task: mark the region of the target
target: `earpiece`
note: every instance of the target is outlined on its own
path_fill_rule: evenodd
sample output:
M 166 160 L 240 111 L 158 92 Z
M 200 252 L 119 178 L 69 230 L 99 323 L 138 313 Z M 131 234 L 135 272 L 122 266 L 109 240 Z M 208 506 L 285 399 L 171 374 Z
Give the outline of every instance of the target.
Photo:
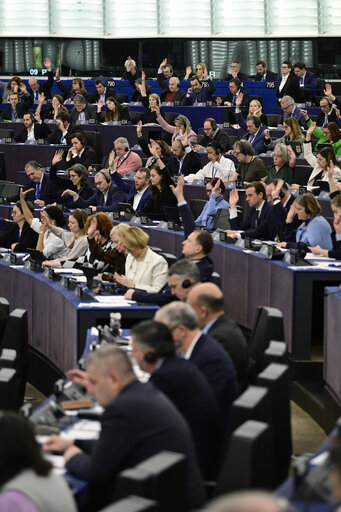
M 111 182 L 111 177 L 106 173 L 101 170 L 96 173 L 99 174 L 99 173 L 102 174 L 108 184 L 109 183 Z
M 129 148 L 127 147 L 125 147 L 125 152 L 128 152 L 129 150 Z
M 192 285 L 192 281 L 191 283 L 190 279 L 185 279 L 182 283 L 182 288 L 187 289 Z
M 145 362 L 150 363 L 154 363 L 158 358 L 158 356 L 156 352 L 154 351 L 149 351 L 144 354 L 144 358 Z

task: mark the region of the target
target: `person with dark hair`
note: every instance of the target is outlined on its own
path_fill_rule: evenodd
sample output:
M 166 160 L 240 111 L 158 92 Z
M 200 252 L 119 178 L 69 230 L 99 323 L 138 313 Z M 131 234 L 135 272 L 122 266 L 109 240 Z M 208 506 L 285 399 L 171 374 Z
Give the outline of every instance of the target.
M 42 110 L 42 107 L 45 101 L 45 97 L 44 93 L 41 93 L 39 103 L 36 109 L 35 114 L 35 118 L 44 120 L 48 119 L 52 120 L 56 120 L 57 115 L 62 112 L 68 112 L 66 108 L 63 104 L 63 97 L 59 94 L 53 94 L 51 104 L 46 108 Z
M 259 238 L 269 240 L 274 240 L 282 231 L 285 224 L 286 212 L 281 202 L 279 195 L 280 187 L 280 179 L 278 185 L 273 192 L 273 201 L 271 205 L 266 199 L 266 192 L 263 182 L 253 182 L 246 186 L 246 200 L 249 206 L 248 214 L 241 223 L 238 218 L 236 207 L 239 198 L 238 189 L 230 190 L 230 216 L 231 230 L 225 230 L 229 237 L 236 238 L 244 237 Z M 242 229 L 242 234 L 239 233 Z
M 105 103 L 107 98 L 110 97 L 116 97 L 116 94 L 114 89 L 110 88 L 106 85 L 105 80 L 102 78 L 97 78 L 95 81 L 95 89 L 96 89 L 89 97 L 88 102 L 91 104 L 97 104 L 97 103 L 100 99 L 104 105 Z
M 69 253 L 69 249 L 65 245 L 63 240 L 59 237 L 52 233 L 48 227 L 48 223 L 54 226 L 62 228 L 66 225 L 66 219 L 61 209 L 57 206 L 47 206 L 41 213 L 41 220 L 35 218 L 25 199 L 28 191 L 24 192 L 21 188 L 20 196 L 23 214 L 25 218 L 25 220 L 35 232 L 39 235 L 37 243 L 35 247 L 47 259 L 56 259 L 64 257 Z
M 139 213 L 148 203 L 151 197 L 151 191 L 149 187 L 150 175 L 149 169 L 145 167 L 141 167 L 140 169 L 136 171 L 133 185 L 125 182 L 117 171 L 113 171 L 110 175 L 113 182 L 127 197 L 126 201 L 131 204 L 134 210 Z
M 172 142 L 172 155 L 168 164 L 168 168 L 172 175 L 182 175 L 186 176 L 190 174 L 194 174 L 200 170 L 202 166 L 200 156 L 193 150 L 188 142 L 187 136 L 186 134 Z
M 0 237 L 0 246 L 9 248 L 15 252 L 24 252 L 28 248 L 35 248 L 37 243 L 38 237 L 37 233 L 33 230 L 25 219 L 21 202 L 19 200 L 13 207 L 11 214 L 12 220 L 7 229 Z M 31 211 L 34 211 L 34 206 L 31 204 L 27 205 Z
M 150 172 L 150 180 L 151 198 L 141 212 L 142 214 L 146 214 L 152 218 L 157 219 L 165 219 L 166 215 L 163 209 L 164 206 L 169 207 L 176 207 L 176 200 L 170 188 L 170 185 L 174 185 L 172 178 L 168 170 L 164 165 L 160 157 L 158 160 L 158 164 L 153 167 Z
M 197 283 L 191 290 L 188 296 L 188 302 L 197 314 L 199 325 L 203 333 L 217 340 L 227 352 L 231 358 L 237 371 L 239 384 L 239 391 L 243 392 L 246 388 L 249 382 L 249 352 L 246 340 L 241 330 L 234 321 L 224 312 L 224 299 L 222 291 L 214 283 Z
M 231 159 L 223 157 L 222 150 L 215 142 L 210 142 L 206 147 L 207 156 L 210 162 L 204 166 L 201 170 L 194 174 L 190 174 L 185 177 L 185 181 L 188 183 L 191 183 L 195 180 L 203 180 L 208 177 L 212 178 L 216 177 L 222 179 L 223 182 L 231 181 L 235 181 L 237 179 L 237 175 L 234 163 Z
M 340 109 L 340 105 L 338 103 L 337 107 L 334 107 L 334 103 L 338 102 L 335 97 L 335 102 L 331 97 L 332 94 L 330 89 L 329 95 L 323 96 L 320 100 L 320 107 L 321 111 L 318 115 L 316 119 L 316 125 L 319 127 L 325 127 L 328 123 L 333 122 L 338 123 L 338 119 L 340 114 L 337 115 L 337 110 Z M 302 109 L 301 110 L 305 117 L 308 127 L 312 121 L 309 117 L 307 111 Z
M 33 103 L 33 98 L 27 91 L 21 97 L 18 92 L 10 92 L 8 96 L 9 101 L 10 105 L 9 105 L 2 111 L 1 115 L 1 119 L 5 121 L 17 121 L 18 119 L 22 119 L 24 114 L 28 112 L 28 110 Z M 25 87 L 23 83 L 24 90 L 26 91 L 26 87 Z M 19 102 L 19 97 L 21 98 Z
M 247 75 L 243 74 L 241 71 L 241 63 L 235 60 L 231 62 L 231 72 L 223 79 L 226 81 L 230 81 L 233 79 L 239 79 L 241 82 L 247 80 Z
M 207 146 L 211 141 L 215 143 L 222 148 L 223 152 L 228 151 L 231 147 L 229 137 L 227 133 L 223 130 L 218 127 L 215 119 L 211 118 L 205 119 L 203 128 L 206 135 L 200 137 L 197 143 L 193 145 L 193 150 L 198 151 L 202 148 Z
M 204 81 L 205 87 L 202 81 L 196 76 L 192 76 L 190 80 L 190 87 L 187 92 L 185 101 L 184 105 L 192 105 L 195 103 L 205 103 L 212 100 L 212 95 L 216 88 L 214 83 L 209 76 L 205 82 Z
M 73 132 L 79 132 L 79 127 L 74 126 L 71 122 L 70 116 L 68 112 L 61 112 L 55 117 L 56 123 L 56 129 L 48 136 L 47 140 L 49 144 L 67 145 L 70 146 L 71 144 L 71 136 Z
M 104 410 L 100 418 L 101 427 L 98 440 L 92 441 L 72 441 L 52 435 L 44 444 L 44 450 L 63 452 L 67 471 L 90 482 L 90 510 L 98 510 L 115 501 L 115 482 L 119 472 L 131 468 L 163 450 L 184 454 L 186 458 L 186 488 L 188 492 L 188 509 L 200 509 L 205 503 L 205 493 L 194 450 L 193 442 L 186 422 L 169 400 L 150 383 L 143 384 L 137 380 L 130 360 L 127 354 L 119 348 L 109 345 L 100 348 L 90 353 L 86 363 L 87 371 L 73 370 L 68 373 L 69 378 L 87 387 L 88 392 L 92 393 Z
M 265 135 L 264 130 L 264 126 L 262 126 L 260 118 L 254 115 L 248 116 L 246 122 L 245 121 L 241 112 L 240 109 L 243 99 L 243 93 L 240 93 L 236 101 L 236 110 L 235 108 L 236 118 L 237 122 L 242 129 L 246 130 L 246 131 L 241 138 L 246 140 L 254 147 L 255 154 L 266 153 L 267 150 L 264 141 Z
M 46 138 L 50 133 L 50 129 L 47 124 L 43 123 L 38 115 L 28 112 L 23 115 L 24 128 L 16 135 L 14 137 L 15 142 L 19 143 L 32 142 L 36 142 L 41 141 L 44 143 Z
M 84 82 L 82 78 L 78 77 L 72 78 L 72 84 L 70 87 L 66 87 L 63 83 L 60 78 L 60 71 L 58 66 L 55 72 L 56 82 L 57 86 L 63 94 L 63 101 L 74 101 L 75 95 L 80 94 L 87 100 L 89 96 L 85 88 Z
M 142 134 L 142 121 L 139 121 L 137 125 L 137 134 L 138 142 L 141 148 L 144 153 L 148 158 L 144 166 L 150 169 L 157 164 L 157 159 L 160 157 L 166 167 L 168 167 L 171 157 L 171 152 L 167 142 L 162 139 L 155 140 L 150 138 L 148 143 L 144 138 Z
M 237 172 L 240 177 L 240 179 L 246 183 L 250 183 L 254 181 L 259 181 L 266 177 L 268 172 L 263 160 L 255 156 L 255 151 L 252 145 L 249 141 L 244 139 L 235 142 L 234 147 L 234 155 L 236 156 L 239 166 L 238 164 Z
M 86 200 L 92 196 L 94 191 L 90 186 L 88 182 L 88 170 L 81 164 L 77 163 L 73 165 L 67 171 L 69 179 L 62 178 L 57 176 L 57 167 L 58 162 L 62 161 L 64 153 L 63 150 L 57 150 L 52 160 L 49 177 L 52 183 L 54 183 L 62 190 L 70 189 L 75 191 L 81 197 Z M 60 202 L 65 202 L 61 196 L 58 200 Z
M 236 106 L 236 101 L 240 94 L 242 94 L 242 101 L 241 105 L 246 106 L 249 104 L 249 96 L 247 92 L 243 90 L 242 85 L 242 81 L 238 78 L 231 78 L 229 85 L 229 91 L 228 95 L 222 98 L 222 104 L 226 106 Z
M 281 67 L 281 75 L 278 79 L 276 91 L 276 95 L 278 102 L 285 96 L 291 96 L 295 102 L 299 102 L 301 97 L 301 93 L 299 83 L 295 75 L 292 70 L 292 66 L 291 62 L 287 61 L 283 61 Z
M 329 122 L 324 125 L 323 129 L 317 127 L 316 122 L 313 123 L 311 119 L 307 115 L 306 111 L 304 111 L 307 120 L 308 130 L 306 136 L 310 141 L 312 133 L 318 140 L 315 146 L 315 151 L 319 151 L 319 144 L 331 144 L 335 151 L 336 155 L 341 155 L 341 134 L 339 126 L 336 122 Z
M 334 216 L 333 226 L 335 233 L 332 233 L 332 238 L 333 248 L 329 250 L 321 248 L 320 245 L 310 246 L 308 247 L 313 254 L 325 256 L 330 258 L 334 258 L 341 261 L 341 194 L 337 194 L 331 201 L 331 206 Z
M 206 190 L 209 200 L 205 205 L 201 213 L 195 221 L 196 225 L 208 230 L 212 230 L 214 226 L 215 218 L 217 214 L 218 210 L 224 209 L 228 209 L 230 205 L 224 198 L 225 186 L 223 182 L 218 178 L 212 178 L 206 185 Z
M 254 80 L 257 81 L 275 82 L 277 81 L 277 77 L 276 73 L 274 73 L 268 70 L 265 61 L 261 60 L 258 60 L 256 64 L 257 74 Z
M 200 468 L 204 479 L 215 478 L 217 474 L 219 453 L 221 446 L 222 424 L 217 402 L 212 390 L 205 378 L 194 364 L 176 355 L 175 344 L 170 330 L 165 324 L 152 320 L 139 322 L 131 331 L 132 343 L 132 356 L 136 361 L 141 370 L 151 375 L 150 380 L 156 388 L 163 392 L 176 407 L 186 420 L 192 434 Z
M 54 512 L 76 512 L 76 505 L 71 492 L 64 478 L 54 473 L 51 463 L 42 455 L 40 447 L 36 441 L 33 428 L 28 421 L 18 414 L 9 412 L 0 412 L 0 449 L 2 462 L 0 469 L 0 511 L 33 512 L 43 511 Z
M 289 210 L 292 203 L 294 202 L 295 198 L 289 191 L 288 186 L 283 180 L 273 179 L 266 185 L 266 191 L 267 201 L 273 204 L 273 193 L 277 187 L 280 181 L 281 185 L 281 188 L 279 192 L 279 196 L 287 214 Z
M 307 70 L 306 68 L 306 64 L 303 62 L 299 61 L 293 64 L 293 66 L 294 72 L 298 79 L 300 87 L 306 89 L 316 89 L 316 76 L 312 72 Z
M 104 104 L 101 99 L 97 103 L 97 121 L 100 123 L 119 122 L 122 124 L 130 124 L 131 122 L 130 115 L 128 107 L 123 107 L 116 98 L 112 97 L 108 97 L 105 102 L 105 110 L 103 113 L 102 110 Z
M 74 108 L 71 110 L 70 115 L 71 122 L 75 124 L 82 121 L 90 121 L 94 123 L 96 120 L 96 107 L 92 105 L 86 101 L 85 97 L 78 93 L 74 98 Z
M 95 152 L 92 148 L 87 146 L 87 142 L 86 138 L 84 134 L 80 132 L 74 133 L 70 136 L 72 147 L 68 151 L 66 155 L 66 161 L 68 168 L 76 164 L 82 164 L 87 170 L 93 163 L 97 163 L 98 160 Z

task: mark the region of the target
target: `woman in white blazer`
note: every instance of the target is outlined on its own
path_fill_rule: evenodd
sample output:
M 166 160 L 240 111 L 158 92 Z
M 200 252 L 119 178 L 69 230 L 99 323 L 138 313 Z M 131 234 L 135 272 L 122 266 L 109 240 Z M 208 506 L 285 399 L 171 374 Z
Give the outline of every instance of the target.
M 168 270 L 168 265 L 165 259 L 147 247 L 149 236 L 143 230 L 136 226 L 130 226 L 129 229 L 124 231 L 120 236 L 122 245 L 125 247 L 128 253 L 125 265 L 125 275 L 121 275 L 115 272 L 114 276 L 115 280 L 120 284 L 129 288 L 134 288 L 144 290 L 150 293 L 158 292 L 167 282 Z

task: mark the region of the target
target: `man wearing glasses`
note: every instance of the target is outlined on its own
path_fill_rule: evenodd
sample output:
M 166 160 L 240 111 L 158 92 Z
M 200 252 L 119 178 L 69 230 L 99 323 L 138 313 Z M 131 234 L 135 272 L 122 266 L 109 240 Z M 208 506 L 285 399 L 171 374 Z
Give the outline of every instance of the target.
M 276 90 L 276 95 L 278 102 L 285 96 L 291 96 L 295 102 L 299 102 L 301 97 L 299 82 L 296 76 L 292 72 L 292 64 L 288 61 L 283 61 L 281 68 L 281 78 L 279 77 Z
M 228 74 L 224 80 L 229 81 L 233 78 L 237 78 L 242 82 L 248 79 L 247 75 L 246 75 L 239 70 L 241 70 L 241 66 L 240 62 L 236 61 L 232 61 L 231 66 L 231 73 Z

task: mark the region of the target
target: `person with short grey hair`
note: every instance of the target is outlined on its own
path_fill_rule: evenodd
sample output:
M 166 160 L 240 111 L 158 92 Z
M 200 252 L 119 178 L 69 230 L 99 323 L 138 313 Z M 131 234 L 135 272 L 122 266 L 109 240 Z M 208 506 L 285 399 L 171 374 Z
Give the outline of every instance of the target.
M 189 259 L 185 258 L 178 261 L 173 264 L 170 268 L 168 274 L 168 287 L 170 288 L 171 294 L 176 296 L 180 301 L 186 301 L 189 292 L 192 286 L 201 281 L 200 272 L 197 265 Z
M 280 102 L 280 105 L 283 111 L 283 119 L 285 119 L 289 117 L 294 117 L 297 121 L 299 125 L 306 129 L 307 127 L 305 119 L 303 114 L 300 109 L 295 104 L 295 99 L 288 95 L 284 95 Z
M 178 77 L 174 76 L 173 68 L 170 63 L 167 62 L 167 58 L 165 58 L 160 65 L 157 75 L 157 80 L 162 90 L 160 96 L 161 102 L 171 102 L 177 105 L 181 105 L 185 102 L 186 95 L 180 88 L 180 82 Z M 165 80 L 168 80 L 168 84 L 167 84 Z
M 290 185 L 293 183 L 293 170 L 295 166 L 296 162 L 296 156 L 291 146 L 286 145 L 282 143 L 280 143 L 275 146 L 274 150 L 273 161 L 273 166 L 268 170 L 268 174 L 265 179 L 265 183 L 269 183 L 272 179 L 281 179 Z
M 74 99 L 74 107 L 70 113 L 70 118 L 72 123 L 83 122 L 87 121 L 91 123 L 95 123 L 97 118 L 96 113 L 96 107 L 87 102 L 84 96 L 80 94 L 77 94 Z
M 135 172 L 141 168 L 142 168 L 142 161 L 139 155 L 130 149 L 128 140 L 123 137 L 118 137 L 114 142 L 114 150 L 110 152 L 109 159 L 109 171 L 111 175 L 116 172 L 122 176 L 130 172 Z

